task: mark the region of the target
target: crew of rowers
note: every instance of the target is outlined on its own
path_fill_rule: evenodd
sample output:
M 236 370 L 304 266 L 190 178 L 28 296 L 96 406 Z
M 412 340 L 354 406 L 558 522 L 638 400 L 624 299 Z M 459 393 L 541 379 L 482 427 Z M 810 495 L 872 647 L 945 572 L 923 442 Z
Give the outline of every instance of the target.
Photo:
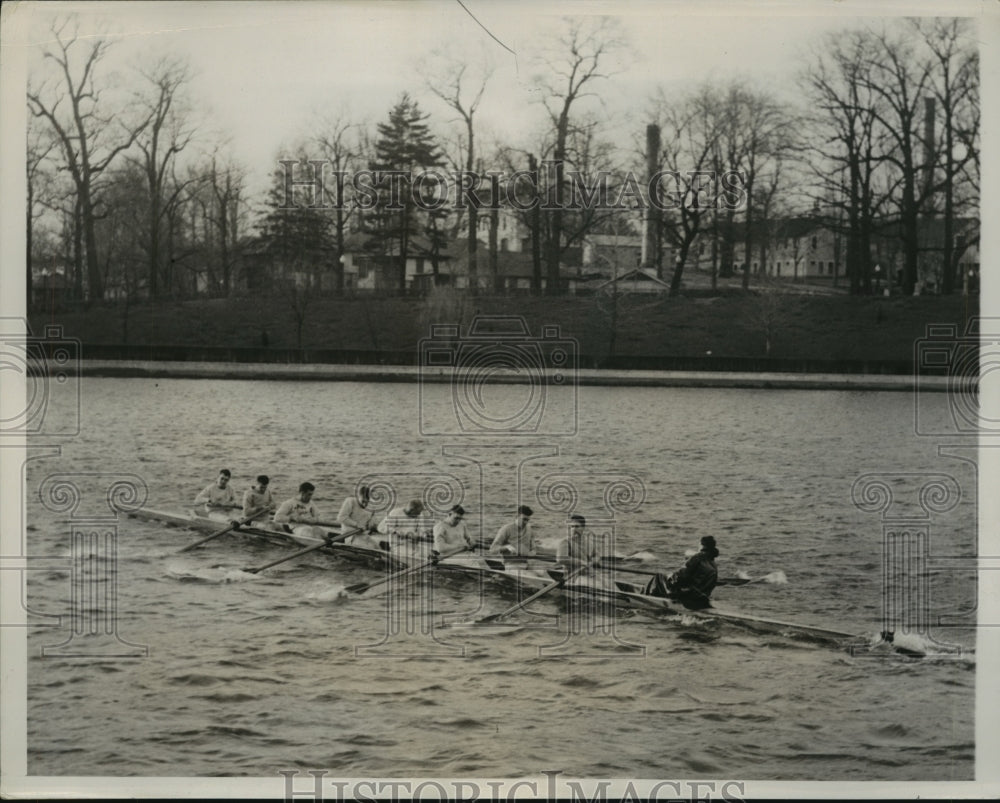
M 435 562 L 440 557 L 477 548 L 464 522 L 465 512 L 461 505 L 454 505 L 440 522 L 434 523 L 424 515 L 424 505 L 417 499 L 393 509 L 376 525 L 375 514 L 369 510 L 370 489 L 362 484 L 355 495 L 344 499 L 336 520 L 342 535 L 350 533 L 345 543 L 389 551 L 391 537 L 433 542 L 431 557 Z M 241 505 L 237 504 L 229 469 L 222 469 L 215 481 L 198 494 L 194 502 L 210 511 L 229 511 L 242 508 L 243 519 L 232 523 L 239 526 L 273 510 L 273 523 L 288 532 L 326 536 L 322 528 L 332 526 L 321 520 L 312 502 L 315 486 L 308 482 L 301 483 L 296 496 L 275 507 L 269 487 L 269 477 L 261 474 L 243 496 Z M 682 568 L 670 576 L 656 574 L 645 589 L 648 594 L 681 600 L 689 608 L 707 608 L 710 594 L 719 580 L 715 560 L 719 553 L 713 536 L 701 538 L 701 550 L 690 558 Z M 571 569 L 592 564 L 600 557 L 598 549 L 599 539 L 587 529 L 585 516 L 576 514 L 569 517 L 567 536 L 558 541 L 555 552 L 556 561 Z M 538 554 L 530 519 L 533 513 L 531 507 L 520 505 L 514 519 L 500 527 L 489 548 L 489 554 L 511 556 L 534 556 Z

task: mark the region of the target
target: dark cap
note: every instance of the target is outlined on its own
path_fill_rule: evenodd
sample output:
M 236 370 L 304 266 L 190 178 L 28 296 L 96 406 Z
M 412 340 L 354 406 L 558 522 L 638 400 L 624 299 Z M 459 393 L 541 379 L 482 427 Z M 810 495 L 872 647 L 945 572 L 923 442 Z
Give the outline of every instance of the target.
M 702 547 L 712 548 L 716 548 L 716 540 L 712 535 L 701 537 L 701 543 Z
M 457 504 L 451 508 L 449 512 L 459 514 L 457 515 L 464 516 L 465 510 L 461 505 Z
M 517 514 L 525 516 L 530 518 L 533 514 L 533 510 L 529 507 L 525 505 L 522 505 L 517 508 Z
M 582 526 L 586 526 L 586 520 L 584 516 L 577 514 L 575 514 L 569 517 L 572 524 L 578 524 Z

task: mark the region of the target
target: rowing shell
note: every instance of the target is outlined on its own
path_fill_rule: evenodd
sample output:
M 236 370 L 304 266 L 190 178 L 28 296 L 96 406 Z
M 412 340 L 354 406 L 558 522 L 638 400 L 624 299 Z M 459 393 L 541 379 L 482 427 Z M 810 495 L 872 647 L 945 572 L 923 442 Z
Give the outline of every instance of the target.
M 143 508 L 129 514 L 130 518 L 161 523 L 168 526 L 207 531 L 217 530 L 231 520 L 233 516 L 217 513 L 206 514 L 198 510 L 173 512 L 147 508 Z M 255 540 L 260 539 L 288 546 L 313 546 L 325 541 L 324 537 L 310 534 L 309 530 L 322 532 L 325 528 L 301 528 L 296 532 L 289 533 L 277 528 L 257 525 L 243 525 L 233 533 L 248 536 Z M 401 554 L 394 554 L 364 546 L 341 543 L 324 546 L 322 550 L 353 560 L 382 567 L 397 569 L 408 565 Z M 338 535 L 331 531 L 324 535 Z
M 646 582 L 625 580 L 612 565 L 571 579 L 560 588 L 561 592 L 583 598 L 589 603 L 706 620 L 719 620 L 760 632 L 797 635 L 820 640 L 837 642 L 858 638 L 857 634 L 826 628 L 749 615 L 712 607 L 700 610 L 686 610 L 670 599 L 645 593 Z M 436 566 L 450 574 L 477 578 L 484 577 L 505 586 L 533 591 L 562 578 L 563 573 L 552 556 L 516 557 L 485 555 L 466 552 L 441 560 Z M 428 544 L 397 538 L 390 553 L 358 544 L 335 543 L 322 547 L 321 551 L 394 570 L 427 560 Z M 143 508 L 130 514 L 131 518 L 200 530 L 216 530 L 231 519 L 224 514 L 208 514 L 193 510 L 175 513 L 149 508 Z M 246 525 L 235 531 L 240 534 L 290 545 L 314 546 L 326 539 L 310 532 L 323 528 L 299 528 L 298 532 L 289 533 L 271 527 Z

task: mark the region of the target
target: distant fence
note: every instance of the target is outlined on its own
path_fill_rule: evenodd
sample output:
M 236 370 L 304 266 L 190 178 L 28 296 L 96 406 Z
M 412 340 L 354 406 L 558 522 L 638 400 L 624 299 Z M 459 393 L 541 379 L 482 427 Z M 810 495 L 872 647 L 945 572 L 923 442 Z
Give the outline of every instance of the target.
M 163 345 L 119 345 L 87 344 L 82 347 L 82 359 L 114 361 L 162 361 L 232 363 L 415 366 L 419 365 L 419 353 L 414 351 L 264 348 Z M 763 373 L 800 373 L 913 375 L 913 362 L 906 360 L 834 360 L 803 358 L 732 357 L 716 356 L 640 356 L 622 355 L 611 358 L 598 358 L 588 355 L 579 355 L 579 368 L 590 369 Z M 923 369 L 921 373 L 934 374 L 947 373 L 943 368 Z

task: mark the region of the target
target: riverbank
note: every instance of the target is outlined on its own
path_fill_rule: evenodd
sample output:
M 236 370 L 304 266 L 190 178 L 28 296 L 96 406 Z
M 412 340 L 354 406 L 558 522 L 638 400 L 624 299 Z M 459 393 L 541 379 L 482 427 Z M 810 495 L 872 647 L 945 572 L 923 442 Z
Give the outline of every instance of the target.
M 412 383 L 419 382 L 449 383 L 453 381 L 453 371 L 404 366 L 305 364 L 215 363 L 199 362 L 82 360 L 80 370 L 82 376 L 111 377 L 180 378 L 254 380 Z M 582 386 L 749 388 L 877 391 L 914 391 L 917 386 L 913 375 L 793 373 L 773 372 L 656 371 L 580 369 L 575 373 L 575 384 Z M 525 372 L 492 372 L 490 378 L 492 382 L 528 384 L 539 381 L 540 376 Z M 943 376 L 920 376 L 919 383 L 920 391 L 947 391 L 949 378 Z
M 547 349 L 560 343 L 576 353 L 580 367 L 622 370 L 719 371 L 912 374 L 915 344 L 928 337 L 928 326 L 952 328 L 954 339 L 963 335 L 970 319 L 978 314 L 978 297 L 866 297 L 763 294 L 690 295 L 676 298 L 623 296 L 615 300 L 602 295 L 552 298 L 493 296 L 470 297 L 444 288 L 424 298 L 315 296 L 296 311 L 281 295 L 101 306 L 75 310 L 36 310 L 30 317 L 32 331 L 41 334 L 50 325 L 61 325 L 63 337 L 80 341 L 85 360 L 184 360 L 217 362 L 394 364 L 418 365 L 418 351 L 435 341 L 441 324 L 458 325 L 448 341 L 480 343 L 514 333 Z

